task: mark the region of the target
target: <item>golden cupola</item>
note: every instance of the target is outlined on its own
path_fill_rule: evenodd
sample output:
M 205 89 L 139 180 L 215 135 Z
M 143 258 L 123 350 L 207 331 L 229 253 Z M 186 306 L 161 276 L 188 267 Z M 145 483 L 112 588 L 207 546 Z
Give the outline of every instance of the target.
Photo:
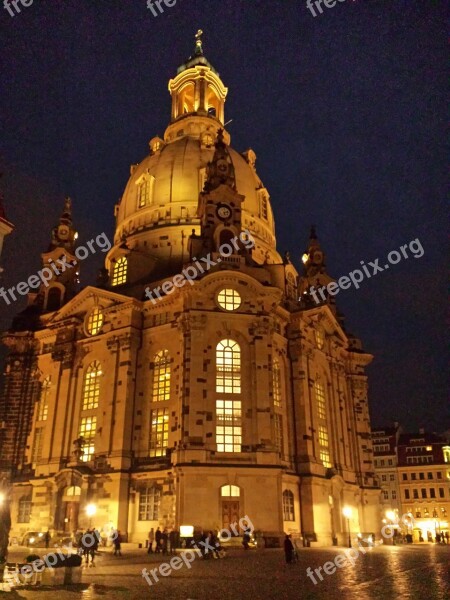
M 199 197 L 206 183 L 208 163 L 213 159 L 216 139 L 220 129 L 234 168 L 237 192 L 245 198 L 242 207 L 242 229 L 249 229 L 255 239 L 256 246 L 252 256 L 257 263 L 278 263 L 283 261 L 276 250 L 275 229 L 269 194 L 257 174 L 255 167 L 256 156 L 252 149 L 241 154 L 230 147 L 230 135 L 225 129 L 224 107 L 228 91 L 218 73 L 204 55 L 200 30 L 196 36 L 196 43 L 193 55 L 178 68 L 176 76 L 168 84 L 171 97 L 171 119 L 163 137 L 155 136 L 150 141 L 150 154 L 138 164 L 131 166 L 130 178 L 116 209 L 116 227 L 114 244 L 107 256 L 106 267 L 112 284 L 120 286 L 150 280 L 160 272 L 178 272 L 189 259 L 189 238 L 193 232 L 200 235 L 200 219 L 198 213 Z M 119 260 L 126 268 L 126 276 L 114 279 L 113 274 Z

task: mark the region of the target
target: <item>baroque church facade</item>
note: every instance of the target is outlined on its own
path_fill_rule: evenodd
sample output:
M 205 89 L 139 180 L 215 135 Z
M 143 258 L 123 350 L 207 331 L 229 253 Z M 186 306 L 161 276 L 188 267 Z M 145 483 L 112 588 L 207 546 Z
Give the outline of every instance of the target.
M 2 341 L 9 348 L 0 407 L 0 471 L 10 481 L 11 535 L 19 537 L 27 531 L 74 531 L 88 526 L 87 504 L 96 504 L 95 526 L 120 528 L 130 542 L 144 542 L 150 528 L 184 526 L 221 529 L 247 515 L 256 529 L 274 537 L 286 531 L 322 546 L 346 542 L 348 530 L 365 534 L 379 531 L 379 490 L 374 476 L 365 368 L 372 358 L 345 329 L 332 297 L 318 304 L 308 295 L 311 285 L 325 285 L 332 280 L 326 272 L 324 254 L 313 229 L 300 274 L 288 257 L 277 252 L 271 199 L 256 171 L 254 151 L 239 153 L 230 146 L 230 136 L 224 128 L 224 106 L 228 90 L 203 53 L 201 38 L 197 37 L 195 52 L 168 83 L 172 100 L 171 119 L 163 137 L 150 140 L 150 153 L 140 164 L 132 165 L 130 178 L 116 209 L 115 237 L 96 285 L 78 291 L 75 266 L 29 295 L 28 307 L 17 316 Z M 62 258 L 75 265 L 76 233 L 68 200 L 42 261 L 45 267 Z M 190 281 L 175 278 L 191 265 L 198 270 Z M 350 522 L 343 515 L 344 507 L 351 507 Z

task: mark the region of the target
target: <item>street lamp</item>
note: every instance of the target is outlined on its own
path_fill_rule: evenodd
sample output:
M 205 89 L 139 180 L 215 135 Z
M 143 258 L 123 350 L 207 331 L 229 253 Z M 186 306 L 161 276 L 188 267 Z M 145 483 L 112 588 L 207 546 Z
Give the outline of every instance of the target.
M 91 503 L 87 505 L 85 510 L 87 515 L 89 518 L 89 527 L 93 526 L 92 525 L 92 517 L 96 514 L 97 510 L 97 508 L 95 504 Z
M 350 520 L 352 516 L 352 509 L 349 507 L 344 507 L 342 511 L 343 515 L 347 520 L 348 536 L 348 547 L 350 548 L 352 547 L 351 542 L 351 541 Z
M 394 523 L 396 519 L 396 516 L 394 512 L 395 511 L 389 510 L 385 513 L 387 519 L 391 526 L 392 534 L 392 545 L 395 545 L 395 532 Z

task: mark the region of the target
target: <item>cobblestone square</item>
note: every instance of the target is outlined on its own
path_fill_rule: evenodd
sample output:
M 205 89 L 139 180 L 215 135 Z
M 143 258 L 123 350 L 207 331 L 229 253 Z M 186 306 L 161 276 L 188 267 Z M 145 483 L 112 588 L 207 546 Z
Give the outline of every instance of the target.
M 6 598 L 20 598 L 32 600 L 96 600 L 102 598 L 114 600 L 140 600 L 144 598 L 155 600 L 295 600 L 299 599 L 380 600 L 446 600 L 450 599 L 449 568 L 450 550 L 448 546 L 431 545 L 388 546 L 369 549 L 365 554 L 360 554 L 353 565 L 347 564 L 315 585 L 306 575 L 307 568 L 315 569 L 334 559 L 337 554 L 345 552 L 346 548 L 306 549 L 300 551 L 298 562 L 286 566 L 282 550 L 253 550 L 248 552 L 238 549 L 230 549 L 226 558 L 221 560 L 194 560 L 191 569 L 184 567 L 167 577 L 160 577 L 160 582 L 150 587 L 142 577 L 142 569 L 156 568 L 164 560 L 153 555 L 148 556 L 144 550 L 127 549 L 122 557 L 114 557 L 109 551 L 103 552 L 96 558 L 96 566 L 83 569 L 82 585 L 60 588 L 20 588 L 8 594 L 1 594 Z M 22 558 L 22 553 L 10 554 L 10 560 Z

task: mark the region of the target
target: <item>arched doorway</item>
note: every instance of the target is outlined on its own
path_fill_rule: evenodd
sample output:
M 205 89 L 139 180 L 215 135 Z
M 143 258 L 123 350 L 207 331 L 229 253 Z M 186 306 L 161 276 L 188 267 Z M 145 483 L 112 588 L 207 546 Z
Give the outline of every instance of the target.
M 228 530 L 232 535 L 236 535 L 231 528 L 231 525 L 239 522 L 240 506 L 240 501 L 241 491 L 239 487 L 234 485 L 225 485 L 220 488 L 221 502 L 222 528 Z
M 81 490 L 80 486 L 71 486 L 60 489 L 59 493 L 58 513 L 56 521 L 58 530 L 63 531 L 67 533 L 71 533 L 78 530 L 78 524 Z

